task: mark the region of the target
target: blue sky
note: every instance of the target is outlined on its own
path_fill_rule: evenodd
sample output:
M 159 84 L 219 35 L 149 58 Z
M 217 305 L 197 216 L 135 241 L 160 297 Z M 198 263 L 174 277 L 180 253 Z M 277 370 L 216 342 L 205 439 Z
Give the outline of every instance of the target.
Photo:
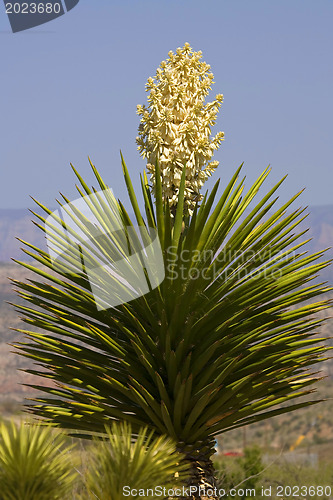
M 120 0 L 80 0 L 78 6 L 64 16 L 33 30 L 12 34 L 3 4 L 0 4 L 0 156 L 1 208 L 22 208 L 32 206 L 29 194 L 53 208 L 60 190 L 72 199 L 76 198 L 74 176 L 69 167 L 71 161 L 89 182 L 93 183 L 87 159 L 88 154 L 118 198 L 125 197 L 119 157 L 122 150 L 136 186 L 144 164 L 137 151 L 135 140 L 139 121 L 135 106 L 146 102 L 145 83 L 168 53 L 188 41 L 194 49 L 203 51 L 203 59 L 211 65 L 215 78 L 211 99 L 218 93 L 224 93 L 224 103 L 220 111 L 216 129 L 225 131 L 225 140 L 215 158 L 221 162 L 214 178 L 221 177 L 223 185 L 227 182 L 237 166 L 244 161 L 244 171 L 250 184 L 270 163 L 273 169 L 268 187 L 288 172 L 288 177 L 280 192 L 283 200 L 306 186 L 301 205 L 319 205 L 333 203 L 332 187 L 333 183 L 332 155 L 333 77 L 332 55 L 333 43 L 333 2 L 329 0 L 204 0 Z

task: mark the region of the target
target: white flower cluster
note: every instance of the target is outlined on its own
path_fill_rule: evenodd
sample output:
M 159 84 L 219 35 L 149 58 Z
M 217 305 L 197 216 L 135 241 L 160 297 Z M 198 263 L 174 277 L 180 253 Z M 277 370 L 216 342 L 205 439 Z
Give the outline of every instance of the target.
M 192 214 L 196 201 L 203 199 L 199 192 L 204 183 L 218 165 L 218 161 L 210 161 L 215 151 L 220 145 L 223 139 L 224 133 L 220 131 L 211 139 L 211 127 L 215 124 L 217 114 L 223 100 L 223 94 L 218 94 L 213 102 L 205 104 L 205 98 L 209 93 L 213 80 L 213 74 L 209 71 L 211 67 L 201 60 L 203 52 L 193 52 L 189 44 L 185 43 L 184 48 L 178 48 L 175 54 L 170 50 L 167 61 L 162 61 L 156 73 L 155 80 L 150 77 L 146 86 L 146 90 L 149 94 L 148 99 L 148 107 L 137 105 L 137 112 L 141 117 L 141 122 L 139 128 L 139 135 L 136 139 L 140 153 L 147 161 L 147 169 L 151 175 L 152 191 L 155 187 L 155 164 L 158 159 L 162 178 L 162 194 L 164 200 L 168 199 L 170 207 L 175 207 L 178 202 L 178 196 L 182 172 L 186 164 L 185 207 L 185 213 Z

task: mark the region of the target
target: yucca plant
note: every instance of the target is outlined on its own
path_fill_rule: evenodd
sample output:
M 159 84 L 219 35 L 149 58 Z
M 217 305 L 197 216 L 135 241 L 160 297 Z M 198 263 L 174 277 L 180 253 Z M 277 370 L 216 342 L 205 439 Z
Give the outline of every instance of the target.
M 85 482 L 90 498 L 97 498 L 101 500 L 119 500 L 128 497 L 133 498 L 140 497 L 151 498 L 165 497 L 167 492 L 171 493 L 177 489 L 181 490 L 183 482 L 186 476 L 185 466 L 180 464 L 182 457 L 176 450 L 176 446 L 172 439 L 161 436 L 153 438 L 154 431 L 140 430 L 138 436 L 132 434 L 131 425 L 125 422 L 120 424 L 114 423 L 110 426 L 106 426 L 106 437 L 101 441 L 97 439 L 94 448 L 89 451 L 90 457 L 87 468 Z
M 20 353 L 33 359 L 40 366 L 28 372 L 51 379 L 50 388 L 36 387 L 50 395 L 38 398 L 27 409 L 62 427 L 79 430 L 83 433 L 104 432 L 104 426 L 114 420 L 127 420 L 135 432 L 146 425 L 158 435 L 168 435 L 177 442 L 177 448 L 191 465 L 190 485 L 197 488 L 196 496 L 202 496 L 198 489 L 215 485 L 212 457 L 215 435 L 312 404 L 312 401 L 295 400 L 312 392 L 311 385 L 319 379 L 311 367 L 324 359 L 327 348 L 315 333 L 322 321 L 315 315 L 329 304 L 326 300 L 312 300 L 329 290 L 324 284 L 310 283 L 328 263 L 319 260 L 323 252 L 310 255 L 302 251 L 304 230 L 298 228 L 305 217 L 303 208 L 291 210 L 290 206 L 300 192 L 274 212 L 275 194 L 283 179 L 260 198 L 258 192 L 270 172 L 267 168 L 244 195 L 244 179 L 239 179 L 241 166 L 217 197 L 219 181 L 201 200 L 197 192 L 201 163 L 192 163 L 190 173 L 184 163 L 180 180 L 170 184 L 171 161 L 175 154 L 176 146 L 160 170 L 159 153 L 152 169 L 154 202 L 145 172 L 141 181 L 145 215 L 141 213 L 125 162 L 122 157 L 123 172 L 134 216 L 131 218 L 121 202 L 115 200 L 95 167 L 91 163 L 100 191 L 90 189 L 74 168 L 80 184 L 81 209 L 76 205 L 69 208 L 69 200 L 64 196 L 60 204 L 67 217 L 66 223 L 41 204 L 45 217 L 36 213 L 38 227 L 47 234 L 61 260 L 50 257 L 49 253 L 25 242 L 25 254 L 35 260 L 36 265 L 19 262 L 40 277 L 26 282 L 14 281 L 21 297 L 29 304 L 17 306 L 28 324 L 41 329 L 41 333 L 23 329 L 28 341 L 17 344 Z M 99 263 L 112 264 L 122 255 L 126 266 L 131 267 L 124 251 L 130 230 L 137 225 L 146 237 L 151 232 L 157 232 L 162 251 L 165 277 L 161 283 L 152 285 L 146 294 L 108 308 L 96 303 L 96 288 L 103 297 L 109 293 L 110 280 L 95 274 L 91 282 L 91 269 Z M 187 155 L 211 155 L 202 148 L 197 152 L 194 145 Z M 176 66 L 188 56 L 188 49 L 179 52 Z M 197 100 L 192 111 L 202 117 Z M 168 88 L 162 80 L 162 101 Z M 191 92 L 181 84 L 180 94 Z M 95 237 L 97 225 L 104 236 Z M 118 236 L 120 227 L 126 236 L 123 240 Z M 152 137 L 161 137 L 163 133 L 157 130 Z M 202 81 L 202 68 L 195 64 L 200 69 L 198 79 Z M 201 139 L 209 150 L 208 138 Z M 145 111 L 145 119 L 150 123 L 149 113 Z M 87 210 L 93 216 L 94 224 L 87 215 Z M 136 278 L 137 264 L 131 271 Z M 179 167 L 173 169 L 178 180 Z M 162 188 L 166 175 L 169 184 Z M 172 203 L 167 197 L 171 189 Z M 75 223 L 75 231 L 67 221 Z
M 70 454 L 72 446 L 66 443 L 66 436 L 55 431 L 49 427 L 44 427 L 39 424 L 25 424 L 21 422 L 18 426 L 13 422 L 1 422 L 0 427 L 0 500 L 56 500 L 70 497 L 71 491 L 76 475 Z

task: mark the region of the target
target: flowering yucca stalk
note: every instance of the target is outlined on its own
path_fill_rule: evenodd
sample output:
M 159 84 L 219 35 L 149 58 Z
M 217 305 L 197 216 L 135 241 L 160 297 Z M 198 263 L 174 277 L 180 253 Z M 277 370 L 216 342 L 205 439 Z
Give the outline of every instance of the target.
M 147 168 L 151 176 L 152 187 L 154 192 L 156 187 L 155 168 L 155 162 L 159 161 L 162 176 L 162 196 L 164 201 L 168 200 L 171 207 L 175 207 L 178 201 L 182 170 L 186 163 L 186 173 L 184 207 L 185 213 L 192 214 L 196 202 L 202 200 L 199 190 L 218 165 L 218 161 L 210 161 L 214 152 L 219 146 L 223 139 L 223 132 L 219 132 L 211 139 L 211 127 L 215 124 L 218 111 L 223 99 L 223 94 L 218 94 L 213 102 L 205 104 L 205 99 L 208 94 L 213 82 L 213 74 L 210 70 L 210 66 L 201 61 L 202 55 L 201 51 L 193 52 L 189 44 L 185 43 L 184 48 L 178 48 L 175 55 L 171 50 L 167 61 L 162 61 L 157 71 L 155 80 L 150 77 L 146 86 L 149 107 L 138 105 L 138 114 L 142 116 L 137 141 L 139 150 L 142 156 L 147 158 Z

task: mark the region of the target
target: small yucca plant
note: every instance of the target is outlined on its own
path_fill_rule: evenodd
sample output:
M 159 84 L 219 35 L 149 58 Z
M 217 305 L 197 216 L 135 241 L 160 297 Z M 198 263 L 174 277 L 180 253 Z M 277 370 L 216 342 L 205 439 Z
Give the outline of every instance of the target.
M 177 483 L 178 489 L 186 475 L 185 466 L 180 464 L 182 457 L 176 450 L 176 444 L 169 438 L 161 436 L 153 439 L 153 432 L 148 432 L 147 428 L 141 430 L 138 436 L 134 439 L 130 424 L 125 422 L 120 424 L 115 423 L 110 427 L 106 427 L 107 438 L 97 442 L 90 459 L 86 478 L 86 482 L 89 498 L 97 498 L 101 500 L 119 500 L 127 496 L 131 498 L 139 496 L 147 498 L 157 498 L 158 494 L 157 486 L 167 489 L 173 489 Z
M 18 426 L 13 422 L 1 422 L 0 427 L 0 500 L 54 500 L 68 498 L 76 476 L 69 453 L 72 446 L 66 443 L 66 436 L 55 431 L 49 427 L 43 427 L 39 424 L 33 424 L 29 425 L 22 423 Z

